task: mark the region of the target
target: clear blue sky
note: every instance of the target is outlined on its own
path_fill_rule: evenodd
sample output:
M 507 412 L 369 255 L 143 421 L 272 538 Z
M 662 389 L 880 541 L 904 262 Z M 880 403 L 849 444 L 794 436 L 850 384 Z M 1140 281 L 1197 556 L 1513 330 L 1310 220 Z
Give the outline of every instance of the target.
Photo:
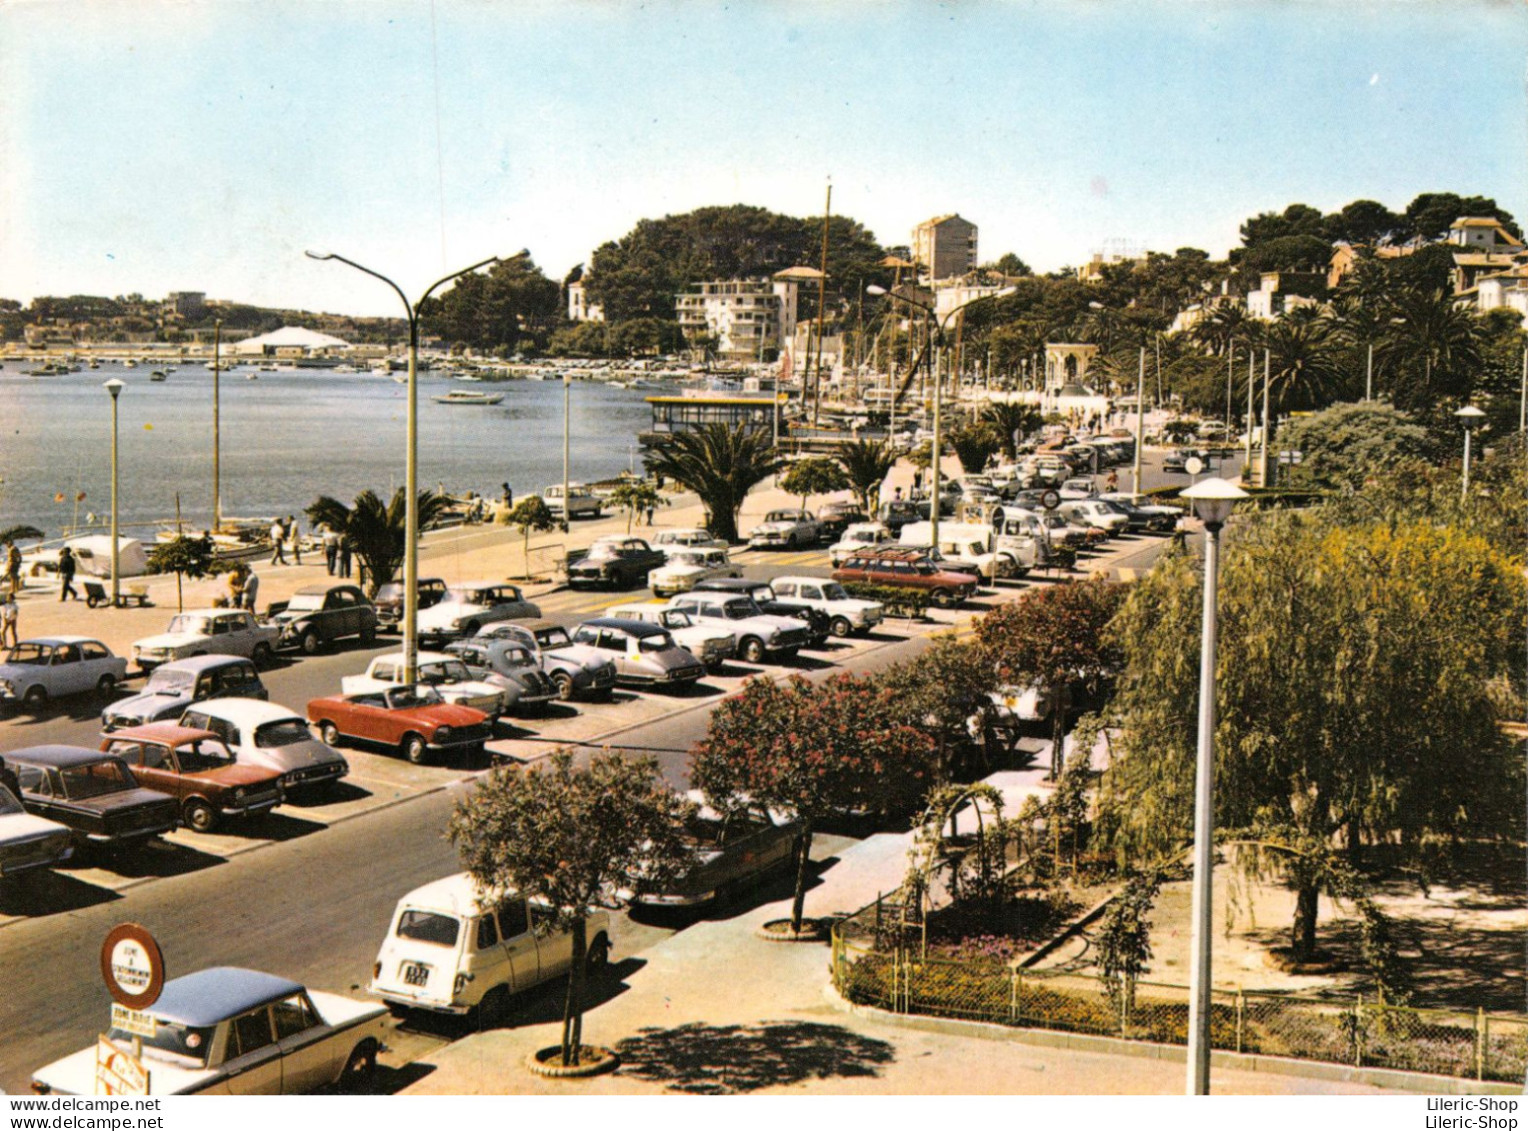
M 1526 221 L 1528 16 L 1514 2 L 1218 3 L 649 2 L 428 0 L 0 0 L 0 297 L 204 290 L 212 297 L 358 313 L 396 313 L 398 301 L 377 282 L 302 257 L 303 248 L 335 250 L 394 276 L 411 292 L 483 256 L 526 248 L 556 278 L 642 217 L 740 201 L 798 215 L 817 215 L 831 174 L 834 211 L 855 216 L 886 243 L 907 243 L 912 224 L 954 210 L 978 224 L 984 261 L 1013 250 L 1039 270 L 1082 262 L 1111 239 L 1165 251 L 1189 244 L 1223 256 L 1246 215 L 1300 201 L 1327 210 L 1365 196 L 1399 209 L 1422 190 L 1489 195 Z

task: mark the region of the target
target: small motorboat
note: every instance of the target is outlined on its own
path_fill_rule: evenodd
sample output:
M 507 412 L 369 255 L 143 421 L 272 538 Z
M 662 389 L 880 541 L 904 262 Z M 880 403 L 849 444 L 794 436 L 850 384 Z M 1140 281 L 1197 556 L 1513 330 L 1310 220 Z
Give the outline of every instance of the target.
M 155 382 L 163 382 L 167 380 L 168 374 L 165 370 L 155 370 L 151 372 L 150 381 Z
M 456 405 L 492 405 L 500 403 L 504 398 L 503 394 L 456 389 L 432 398 L 436 403 Z

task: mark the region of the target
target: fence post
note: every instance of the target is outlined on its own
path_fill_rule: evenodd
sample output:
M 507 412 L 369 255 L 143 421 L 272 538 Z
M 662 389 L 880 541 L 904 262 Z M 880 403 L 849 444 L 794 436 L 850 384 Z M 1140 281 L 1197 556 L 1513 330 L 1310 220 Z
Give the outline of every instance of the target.
M 1478 1007 L 1476 1021 L 1476 1072 L 1477 1080 L 1483 1080 L 1486 1049 L 1486 1042 L 1488 1031 L 1488 1019 L 1485 1014 L 1483 1007 Z
M 1010 1009 L 1009 1016 L 1010 1022 L 1016 1022 L 1018 1017 L 1018 1007 L 1019 987 L 1021 976 L 1016 966 L 1010 966 Z
M 1356 998 L 1353 1008 L 1353 1030 L 1355 1066 L 1362 1067 L 1363 1063 L 1362 998 L 1361 992 Z
M 1235 1049 L 1237 1053 L 1241 1053 L 1243 1048 L 1245 1013 L 1244 991 L 1239 987 L 1236 996 L 1235 1035 Z
M 882 914 L 883 892 L 878 892 L 875 904 L 875 937 L 878 944 L 881 940 L 882 936 Z

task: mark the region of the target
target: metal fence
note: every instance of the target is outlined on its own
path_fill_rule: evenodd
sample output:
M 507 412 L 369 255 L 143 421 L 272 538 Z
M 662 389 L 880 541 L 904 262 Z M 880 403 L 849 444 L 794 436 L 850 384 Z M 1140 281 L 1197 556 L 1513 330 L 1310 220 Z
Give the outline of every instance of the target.
M 899 1013 L 958 1018 L 1168 1044 L 1187 1044 L 1188 986 L 1137 981 L 1132 991 L 1107 995 L 1098 979 L 1074 974 L 1028 971 L 995 959 L 938 957 L 919 946 L 921 920 L 914 905 L 892 896 L 837 924 L 831 941 L 834 986 L 849 1001 Z M 1528 1016 L 1396 1006 L 1373 1000 L 1307 997 L 1267 991 L 1216 990 L 1211 997 L 1211 1046 L 1216 1049 L 1366 1067 L 1378 1067 L 1490 1081 L 1521 1082 L 1528 1071 Z

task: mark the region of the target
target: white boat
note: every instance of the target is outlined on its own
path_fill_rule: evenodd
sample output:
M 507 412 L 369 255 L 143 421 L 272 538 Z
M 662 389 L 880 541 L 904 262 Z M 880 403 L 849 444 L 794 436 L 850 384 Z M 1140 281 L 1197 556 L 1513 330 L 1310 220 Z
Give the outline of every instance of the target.
M 436 403 L 459 405 L 491 405 L 500 403 L 504 398 L 503 394 L 465 390 L 452 390 L 445 394 L 432 397 Z
M 251 371 L 245 375 L 246 380 L 253 381 L 258 380 L 258 372 Z
M 138 362 L 132 359 L 128 359 L 123 362 L 124 368 L 133 368 L 137 367 Z

